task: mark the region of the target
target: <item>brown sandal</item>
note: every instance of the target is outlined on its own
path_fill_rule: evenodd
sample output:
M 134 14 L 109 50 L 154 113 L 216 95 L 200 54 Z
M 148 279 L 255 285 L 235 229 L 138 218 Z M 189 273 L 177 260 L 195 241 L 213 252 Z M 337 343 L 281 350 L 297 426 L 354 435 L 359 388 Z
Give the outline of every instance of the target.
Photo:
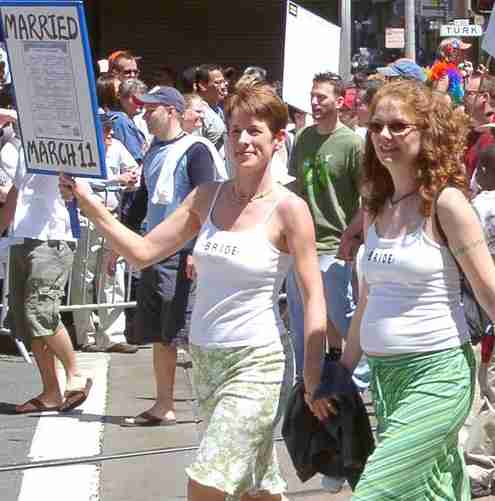
M 134 417 L 125 418 L 121 424 L 121 426 L 126 427 L 145 427 L 168 426 L 172 426 L 177 424 L 177 419 L 162 419 L 152 415 L 150 412 L 146 411 Z
M 65 398 L 64 402 L 60 407 L 60 412 L 66 412 L 70 411 L 83 404 L 86 400 L 88 396 L 92 386 L 93 382 L 91 378 L 88 378 L 84 388 L 77 390 L 69 390 L 65 392 L 64 397 Z
M 31 399 L 23 404 L 15 407 L 15 414 L 39 413 L 59 411 L 61 407 L 57 406 L 48 406 L 43 403 L 39 398 L 36 397 Z

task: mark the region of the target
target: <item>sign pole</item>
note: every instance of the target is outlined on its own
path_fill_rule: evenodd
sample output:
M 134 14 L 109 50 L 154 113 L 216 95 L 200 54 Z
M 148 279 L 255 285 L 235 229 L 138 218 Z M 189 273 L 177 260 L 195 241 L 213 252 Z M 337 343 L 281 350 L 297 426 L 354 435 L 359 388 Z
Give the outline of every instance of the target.
M 405 26 L 406 30 L 405 43 L 406 41 L 405 50 L 405 57 L 414 61 L 416 60 L 416 52 L 415 29 L 415 0 L 406 0 L 405 7 Z
M 351 0 L 340 0 L 341 4 L 341 38 L 340 61 L 340 67 L 339 72 L 341 77 L 345 80 L 349 80 L 351 77 L 351 63 L 352 37 L 352 25 L 351 4 Z

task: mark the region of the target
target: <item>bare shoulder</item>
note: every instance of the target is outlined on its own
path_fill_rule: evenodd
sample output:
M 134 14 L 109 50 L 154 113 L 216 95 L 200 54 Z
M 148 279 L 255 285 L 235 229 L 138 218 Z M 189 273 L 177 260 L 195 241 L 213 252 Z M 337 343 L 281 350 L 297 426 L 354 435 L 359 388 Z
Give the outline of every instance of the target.
M 462 214 L 462 212 L 466 210 L 470 213 L 470 203 L 463 192 L 459 189 L 454 187 L 445 187 L 438 197 L 436 207 L 439 215 L 442 219 Z
M 309 208 L 306 202 L 296 194 L 285 188 L 282 188 L 283 190 L 282 198 L 277 207 L 278 218 L 282 224 L 284 232 L 294 232 L 298 233 L 303 232 L 309 229 L 313 230 L 313 222 Z
M 219 186 L 223 183 L 219 182 L 212 181 L 204 183 L 199 186 L 192 192 L 193 196 L 192 206 L 192 210 L 197 213 L 197 214 L 203 223 L 206 218 L 209 210 Z
M 279 214 L 282 219 L 286 219 L 287 218 L 291 219 L 301 214 L 301 212 L 305 214 L 309 211 L 307 204 L 301 197 L 286 188 L 281 185 L 280 190 L 281 195 L 280 196 L 281 200 L 277 207 Z

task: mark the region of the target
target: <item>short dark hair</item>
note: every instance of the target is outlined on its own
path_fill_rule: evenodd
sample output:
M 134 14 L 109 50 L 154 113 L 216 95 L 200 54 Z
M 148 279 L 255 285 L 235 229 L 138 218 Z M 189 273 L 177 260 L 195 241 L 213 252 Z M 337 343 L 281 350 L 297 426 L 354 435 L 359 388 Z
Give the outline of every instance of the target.
M 347 85 L 344 81 L 341 76 L 332 72 L 328 71 L 315 74 L 313 79 L 313 83 L 328 83 L 332 85 L 336 97 L 344 97 Z
M 201 64 L 196 70 L 196 82 L 209 82 L 210 78 L 210 73 L 214 71 L 219 71 L 223 73 L 221 66 L 214 64 Z
M 100 107 L 112 110 L 115 110 L 119 108 L 119 101 L 118 99 L 116 83 L 120 84 L 120 80 L 114 75 L 110 73 L 102 73 L 98 78 L 96 84 L 97 95 L 99 104 Z
M 197 74 L 198 66 L 192 66 L 185 69 L 182 74 L 181 79 L 181 85 L 183 92 L 187 93 L 191 93 L 195 91 L 195 85 L 197 81 Z
M 115 70 L 120 71 L 120 62 L 123 60 L 138 60 L 135 56 L 131 51 L 127 50 L 122 50 L 120 51 L 116 51 L 111 54 L 108 58 L 109 65 L 108 72 L 115 71 Z

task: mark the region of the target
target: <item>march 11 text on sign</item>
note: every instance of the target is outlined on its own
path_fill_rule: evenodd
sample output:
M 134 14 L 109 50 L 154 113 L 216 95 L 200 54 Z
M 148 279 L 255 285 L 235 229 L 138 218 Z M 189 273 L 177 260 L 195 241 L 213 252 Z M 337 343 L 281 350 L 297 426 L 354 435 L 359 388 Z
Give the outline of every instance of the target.
M 61 171 L 74 176 L 99 178 L 106 177 L 105 155 L 101 126 L 96 118 L 97 100 L 90 50 L 82 2 L 77 0 L 60 2 L 56 1 L 39 1 L 31 3 L 18 0 L 1 0 L 0 7 L 3 35 L 7 49 L 12 74 L 23 144 L 28 171 L 47 174 L 57 174 Z

